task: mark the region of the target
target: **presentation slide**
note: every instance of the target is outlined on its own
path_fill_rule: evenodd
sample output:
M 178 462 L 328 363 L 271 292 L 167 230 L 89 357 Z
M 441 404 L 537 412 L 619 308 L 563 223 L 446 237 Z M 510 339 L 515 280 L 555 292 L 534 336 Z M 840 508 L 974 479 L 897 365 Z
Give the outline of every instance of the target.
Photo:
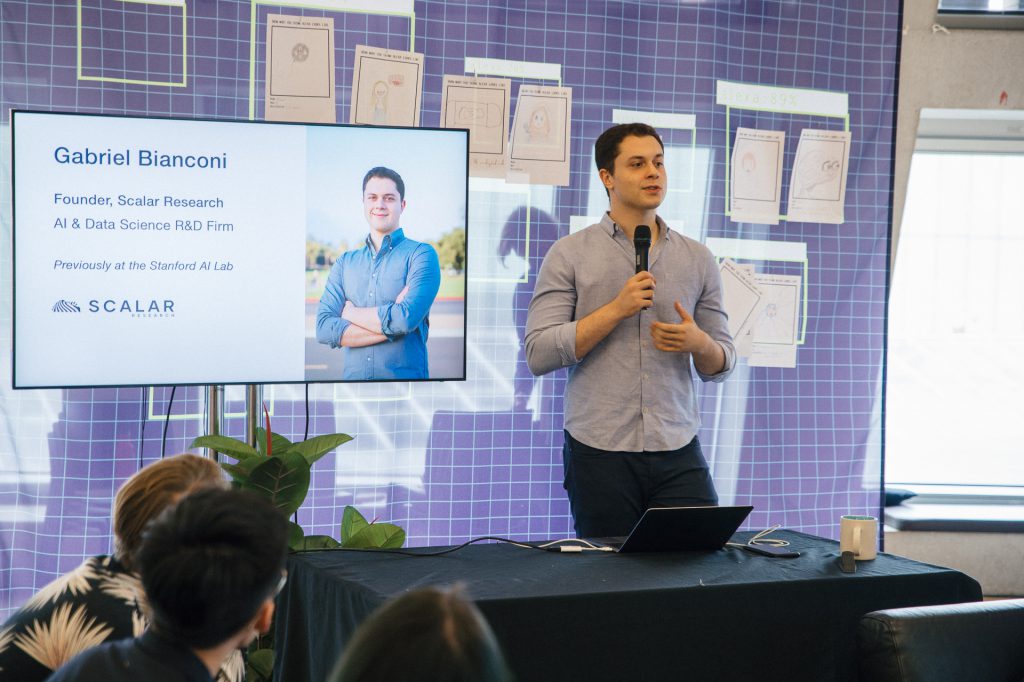
M 14 384 L 16 388 L 325 381 L 465 380 L 465 283 L 468 132 L 452 130 L 144 118 L 17 111 L 13 113 L 14 257 Z

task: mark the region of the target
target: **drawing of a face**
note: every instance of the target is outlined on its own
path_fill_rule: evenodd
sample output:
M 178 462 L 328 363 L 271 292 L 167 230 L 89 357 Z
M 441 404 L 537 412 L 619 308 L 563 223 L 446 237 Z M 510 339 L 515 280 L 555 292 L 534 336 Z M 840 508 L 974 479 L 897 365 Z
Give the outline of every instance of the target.
M 486 119 L 486 107 L 482 104 L 466 102 L 468 103 L 459 103 L 456 112 L 456 122 L 464 125 L 479 124 L 485 123 Z
M 803 188 L 805 192 L 824 184 L 834 181 L 840 174 L 842 163 L 839 159 L 833 157 L 820 150 L 814 150 L 803 157 L 800 163 L 800 170 Z
M 309 56 L 309 50 L 308 46 L 302 43 L 298 43 L 293 46 L 292 53 L 293 61 L 298 62 L 303 62 L 307 60 Z
M 755 155 L 748 152 L 743 155 L 741 159 L 741 168 L 746 173 L 753 173 L 757 167 L 757 163 Z
M 550 122 L 547 110 L 542 105 L 534 110 L 527 120 L 525 125 L 525 129 L 531 141 L 536 141 L 542 139 L 546 139 L 550 134 Z
M 372 90 L 372 96 L 375 105 L 386 101 L 387 94 L 389 89 L 387 85 L 384 81 L 378 81 L 374 83 Z

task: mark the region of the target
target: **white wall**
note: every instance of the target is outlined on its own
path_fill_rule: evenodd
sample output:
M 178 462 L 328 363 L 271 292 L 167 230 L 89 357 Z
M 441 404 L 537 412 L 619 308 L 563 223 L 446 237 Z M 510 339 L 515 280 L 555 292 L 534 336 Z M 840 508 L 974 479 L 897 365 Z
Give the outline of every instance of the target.
M 895 259 L 911 158 L 916 137 L 919 114 L 922 107 L 978 109 L 1024 109 L 1024 30 L 1003 30 L 933 29 L 936 23 L 936 0 L 906 0 L 904 6 L 904 26 L 901 50 L 900 79 L 898 98 L 893 240 L 893 264 Z M 1000 105 L 1002 92 L 1007 92 L 1007 103 Z

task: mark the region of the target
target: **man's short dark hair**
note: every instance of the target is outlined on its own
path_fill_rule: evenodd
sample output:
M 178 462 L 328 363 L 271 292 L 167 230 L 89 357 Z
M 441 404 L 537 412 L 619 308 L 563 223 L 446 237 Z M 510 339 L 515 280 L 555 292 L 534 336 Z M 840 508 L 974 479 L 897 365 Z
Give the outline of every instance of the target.
M 153 627 L 161 634 L 197 649 L 213 648 L 240 631 L 255 617 L 264 601 L 272 596 L 281 579 L 287 552 L 287 520 L 273 505 L 255 493 L 239 490 L 208 489 L 195 492 L 161 514 L 145 532 L 137 556 L 137 565 L 152 614 Z
M 664 151 L 664 144 L 656 129 L 645 123 L 627 123 L 613 126 L 604 131 L 595 142 L 595 162 L 598 170 L 604 169 L 612 174 L 614 170 L 614 162 L 619 154 L 621 141 L 628 136 L 646 137 L 650 136 L 655 138 Z
M 376 680 L 402 680 L 406 682 L 506 682 L 512 679 L 497 641 L 482 614 L 458 589 L 428 587 L 409 592 L 386 603 L 361 624 L 330 677 L 330 682 L 372 682 Z
M 380 166 L 370 169 L 363 178 L 362 188 L 364 192 L 367 184 L 370 179 L 374 177 L 388 179 L 392 180 L 395 184 L 400 197 L 400 201 L 404 201 L 405 187 L 404 181 L 396 171 L 386 167 Z

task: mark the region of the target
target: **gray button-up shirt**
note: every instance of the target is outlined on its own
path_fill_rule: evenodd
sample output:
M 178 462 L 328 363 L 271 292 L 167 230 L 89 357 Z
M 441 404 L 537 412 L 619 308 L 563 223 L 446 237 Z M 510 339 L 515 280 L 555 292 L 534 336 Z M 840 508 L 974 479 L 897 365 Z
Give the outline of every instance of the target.
M 720 275 L 714 257 L 705 246 L 670 229 L 659 217 L 660 236 L 650 250 L 649 269 L 656 281 L 653 307 L 623 321 L 581 360 L 575 354 L 577 321 L 614 299 L 635 271 L 635 249 L 625 234 L 606 213 L 601 222 L 556 241 L 544 259 L 529 308 L 525 339 L 527 363 L 536 376 L 564 367 L 569 367 L 565 401 L 565 427 L 578 441 L 602 450 L 635 452 L 675 450 L 687 444 L 696 434 L 701 423 L 692 379 L 690 354 L 656 350 L 649 328 L 653 321 L 677 323 L 681 320 L 673 305 L 678 300 L 692 315 L 697 325 L 721 345 L 725 353 L 725 369 L 716 375 L 697 374 L 705 381 L 723 381 L 735 366 L 736 352 L 728 330 Z

